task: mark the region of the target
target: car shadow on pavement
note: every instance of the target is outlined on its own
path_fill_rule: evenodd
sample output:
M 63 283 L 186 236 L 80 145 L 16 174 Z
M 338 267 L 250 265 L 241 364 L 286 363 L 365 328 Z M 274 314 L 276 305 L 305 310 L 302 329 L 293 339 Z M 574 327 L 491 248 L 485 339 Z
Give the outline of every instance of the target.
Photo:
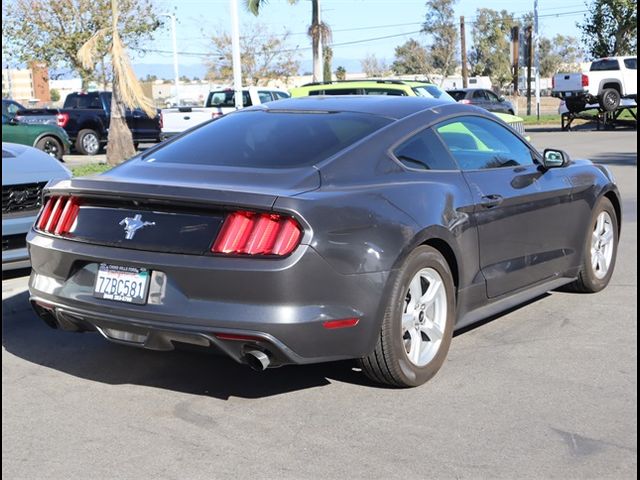
M 608 152 L 601 154 L 594 154 L 589 157 L 594 163 L 598 163 L 608 165 L 635 166 L 637 166 L 637 152 Z
M 328 385 L 333 381 L 355 384 L 375 388 L 385 388 L 370 381 L 355 368 L 355 362 L 348 361 L 299 366 L 288 366 L 257 372 L 224 356 L 211 353 L 210 350 L 194 351 L 183 349 L 167 352 L 158 352 L 119 345 L 108 342 L 98 333 L 90 332 L 81 334 L 51 329 L 32 311 L 28 301 L 28 292 L 24 291 L 13 296 L 3 299 L 3 347 L 10 353 L 27 361 L 87 380 L 113 385 L 130 384 L 160 388 L 184 393 L 214 397 L 225 400 L 230 397 L 259 398 Z

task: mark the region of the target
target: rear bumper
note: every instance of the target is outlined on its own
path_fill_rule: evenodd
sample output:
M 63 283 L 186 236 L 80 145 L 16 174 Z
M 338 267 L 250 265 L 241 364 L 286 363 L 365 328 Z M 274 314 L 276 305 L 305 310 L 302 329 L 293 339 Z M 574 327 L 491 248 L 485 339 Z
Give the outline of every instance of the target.
M 32 301 L 45 306 L 45 311 L 36 306 L 36 310 L 50 325 L 69 330 L 97 330 L 110 340 L 147 348 L 163 350 L 172 349 L 174 341 L 216 347 L 242 363 L 246 350 L 257 349 L 269 352 L 273 366 L 291 363 L 310 363 L 360 357 L 369 353 L 377 340 L 382 299 L 389 272 L 347 275 L 338 274 L 312 247 L 302 245 L 290 256 L 282 260 L 210 257 L 158 253 L 100 246 L 45 236 L 31 232 L 27 238 L 33 267 L 29 286 Z M 133 305 L 93 297 L 93 286 L 98 266 L 101 262 L 149 268 L 152 272 L 148 304 Z M 326 329 L 323 322 L 356 317 L 359 323 L 351 328 Z

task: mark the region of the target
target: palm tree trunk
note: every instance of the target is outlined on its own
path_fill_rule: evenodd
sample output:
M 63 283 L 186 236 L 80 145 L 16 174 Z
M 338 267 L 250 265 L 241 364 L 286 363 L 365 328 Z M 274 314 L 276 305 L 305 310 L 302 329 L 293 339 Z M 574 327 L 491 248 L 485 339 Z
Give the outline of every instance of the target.
M 114 77 L 108 138 L 106 156 L 108 165 L 117 165 L 121 163 L 125 160 L 135 155 L 136 151 L 133 144 L 132 134 L 126 122 L 126 107 L 119 97 L 117 78 Z
M 319 0 L 312 0 L 312 23 L 311 28 L 313 33 L 312 40 L 313 64 L 313 81 L 316 82 L 321 81 L 322 77 L 322 35 L 320 25 L 321 24 Z

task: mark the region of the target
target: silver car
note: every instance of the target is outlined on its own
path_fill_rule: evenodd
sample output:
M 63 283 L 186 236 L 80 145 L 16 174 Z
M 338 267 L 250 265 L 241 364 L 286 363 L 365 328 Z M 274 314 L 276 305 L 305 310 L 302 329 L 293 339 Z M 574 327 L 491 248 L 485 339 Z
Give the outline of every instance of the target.
M 11 143 L 2 143 L 2 271 L 29 267 L 30 263 L 26 245 L 26 235 L 34 222 L 41 206 L 42 190 L 49 180 L 68 179 L 72 177 L 71 171 L 53 157 L 35 148 Z

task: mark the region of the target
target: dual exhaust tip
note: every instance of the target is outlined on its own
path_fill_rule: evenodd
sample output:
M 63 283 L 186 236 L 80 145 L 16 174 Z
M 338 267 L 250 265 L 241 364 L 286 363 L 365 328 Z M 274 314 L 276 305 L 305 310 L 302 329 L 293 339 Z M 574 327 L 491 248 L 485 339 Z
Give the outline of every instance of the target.
M 245 355 L 245 359 L 250 368 L 251 368 L 255 371 L 263 371 L 267 369 L 270 365 L 271 361 L 268 355 L 261 351 L 257 350 L 249 350 Z

